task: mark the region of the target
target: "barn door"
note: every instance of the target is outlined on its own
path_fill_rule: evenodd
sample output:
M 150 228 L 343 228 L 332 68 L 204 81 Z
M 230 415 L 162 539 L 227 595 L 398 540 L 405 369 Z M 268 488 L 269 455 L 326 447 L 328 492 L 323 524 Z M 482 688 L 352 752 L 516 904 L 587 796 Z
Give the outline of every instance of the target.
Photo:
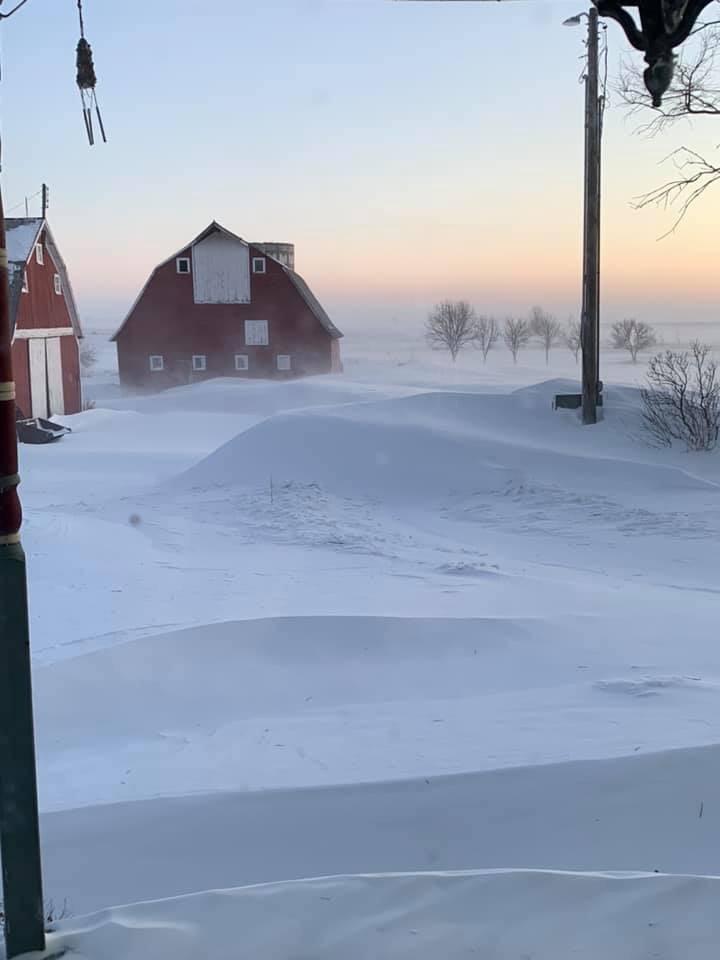
M 30 338 L 28 341 L 29 353 L 31 408 L 33 417 L 48 417 L 48 409 L 47 370 L 45 340 L 41 338 Z
M 60 337 L 47 338 L 46 345 L 49 415 L 62 415 L 65 411 L 62 368 L 61 343 Z

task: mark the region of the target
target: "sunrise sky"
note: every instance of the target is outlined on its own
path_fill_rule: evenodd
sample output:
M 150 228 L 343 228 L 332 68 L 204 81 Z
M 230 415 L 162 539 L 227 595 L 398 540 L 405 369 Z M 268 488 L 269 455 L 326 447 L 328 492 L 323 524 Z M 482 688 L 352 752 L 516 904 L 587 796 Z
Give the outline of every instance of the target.
M 50 222 L 67 263 L 85 323 L 113 326 L 121 320 L 151 268 L 216 219 L 246 239 L 294 241 L 298 266 L 340 326 L 349 331 L 418 324 L 434 299 L 461 296 L 496 314 L 523 311 L 537 301 L 563 317 L 579 311 L 583 95 L 580 83 L 583 29 L 562 28 L 562 20 L 584 8 L 583 0 L 520 0 L 510 3 L 405 3 L 376 0 L 149 0 L 139 3 L 85 0 L 86 32 L 95 52 L 99 98 L 111 142 L 88 148 L 73 71 L 78 28 L 75 0 L 31 0 L 2 29 L 3 186 L 6 209 L 21 204 L 47 180 L 51 189 Z M 641 139 L 615 96 L 608 112 L 604 147 L 603 304 L 606 322 L 629 314 L 656 321 L 718 320 L 720 188 L 702 200 L 672 238 L 656 240 L 672 223 L 672 212 L 632 210 L 630 200 L 673 174 L 661 159 L 684 142 L 713 156 L 720 141 L 718 120 L 685 125 L 653 140 Z M 611 79 L 628 47 L 617 25 L 609 24 Z

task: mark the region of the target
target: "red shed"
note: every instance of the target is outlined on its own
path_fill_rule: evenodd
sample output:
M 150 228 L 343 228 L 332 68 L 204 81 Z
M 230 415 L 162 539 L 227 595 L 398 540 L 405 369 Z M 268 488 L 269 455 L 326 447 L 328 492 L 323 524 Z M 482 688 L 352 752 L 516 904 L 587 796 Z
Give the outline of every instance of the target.
M 228 376 L 266 378 L 340 372 L 339 332 L 306 283 L 294 270 L 294 247 L 290 244 L 248 243 L 213 221 L 197 238 L 155 268 L 113 339 L 117 345 L 120 380 L 124 386 L 162 388 L 208 378 Z
M 82 337 L 77 310 L 66 268 L 46 220 L 42 218 L 8 218 L 5 222 L 10 285 L 10 305 L 13 340 L 12 352 L 16 390 L 16 403 L 23 416 L 44 417 L 80 412 L 81 408 L 81 384 L 78 340 Z

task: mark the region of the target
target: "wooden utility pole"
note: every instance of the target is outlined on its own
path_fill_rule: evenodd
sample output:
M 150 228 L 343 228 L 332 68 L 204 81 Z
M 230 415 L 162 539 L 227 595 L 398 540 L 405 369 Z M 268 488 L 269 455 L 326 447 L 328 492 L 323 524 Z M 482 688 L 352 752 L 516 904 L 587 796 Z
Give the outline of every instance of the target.
M 599 66 L 598 11 L 593 5 L 588 14 L 588 66 L 585 82 L 585 179 L 583 277 L 583 299 L 581 329 L 582 351 L 582 418 L 584 424 L 596 424 L 599 387 L 599 299 L 600 259 L 600 214 L 601 196 L 600 173 L 601 137 L 601 108 L 599 92 Z
M 42 197 L 42 218 L 45 219 L 47 211 L 49 204 L 49 191 L 47 185 L 43 182 L 41 191 Z

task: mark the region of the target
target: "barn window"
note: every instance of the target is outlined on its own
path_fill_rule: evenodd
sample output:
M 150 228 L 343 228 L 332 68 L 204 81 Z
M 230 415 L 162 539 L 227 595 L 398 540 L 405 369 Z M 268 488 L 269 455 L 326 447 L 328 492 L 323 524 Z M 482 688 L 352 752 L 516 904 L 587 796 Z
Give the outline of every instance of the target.
M 59 274 L 54 274 L 54 290 L 57 295 L 62 295 L 62 283 Z
M 37 243 L 35 246 L 35 258 L 38 265 L 44 265 L 44 254 L 43 247 L 41 243 Z
M 192 360 L 192 367 L 193 371 L 205 371 L 207 367 L 206 355 L 193 355 Z
M 243 355 L 235 354 L 235 367 L 236 371 L 247 371 L 249 368 L 249 359 L 248 355 Z
M 150 370 L 154 372 L 164 371 L 164 357 L 161 355 L 150 355 L 149 360 Z
M 25 269 L 23 272 L 22 293 L 26 293 L 29 292 L 29 286 L 28 281 L 27 272 Z
M 277 355 L 277 367 L 278 371 L 291 371 L 291 357 L 288 355 Z
M 178 257 L 176 261 L 176 268 L 178 274 L 190 274 L 190 259 L 187 257 Z
M 268 323 L 264 320 L 247 320 L 245 323 L 245 341 L 247 345 L 268 345 L 269 341 L 268 332 Z
M 266 259 L 263 257 L 257 257 L 252 260 L 254 274 L 266 274 Z

